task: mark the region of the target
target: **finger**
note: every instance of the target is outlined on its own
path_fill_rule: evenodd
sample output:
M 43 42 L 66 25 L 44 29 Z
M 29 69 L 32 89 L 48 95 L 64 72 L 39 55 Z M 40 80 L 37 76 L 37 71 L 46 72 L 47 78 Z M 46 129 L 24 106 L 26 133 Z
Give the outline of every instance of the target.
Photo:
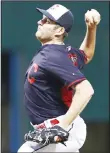
M 85 14 L 85 21 L 89 22 L 87 15 L 89 13 L 89 9 Z
M 90 11 L 87 11 L 86 15 L 85 13 L 85 21 L 92 23 L 93 23 L 93 17 L 91 12 Z
M 97 14 L 95 17 L 95 14 L 93 18 L 94 22 L 95 23 L 99 24 L 101 19 L 99 15 L 98 17 Z
M 90 20 L 90 17 L 87 17 L 85 20 L 86 24 L 90 25 L 89 26 L 93 24 L 94 22 L 93 18 L 92 16 Z
M 94 17 L 94 23 L 99 24 L 100 22 L 100 18 L 96 17 Z
M 55 136 L 54 139 L 55 142 L 60 142 L 62 140 L 59 136 Z

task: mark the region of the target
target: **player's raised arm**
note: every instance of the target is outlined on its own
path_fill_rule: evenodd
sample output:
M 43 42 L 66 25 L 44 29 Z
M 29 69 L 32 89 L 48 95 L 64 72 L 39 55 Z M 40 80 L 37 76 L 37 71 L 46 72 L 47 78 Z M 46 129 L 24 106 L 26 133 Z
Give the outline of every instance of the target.
M 88 10 L 85 14 L 86 31 L 86 34 L 84 39 L 80 47 L 80 49 L 84 51 L 87 57 L 87 61 L 86 64 L 91 61 L 94 55 L 95 50 L 96 38 L 97 25 L 100 23 L 101 17 L 98 11 L 94 9 L 89 10 L 91 11 Z
M 72 101 L 71 105 L 66 114 L 65 114 L 63 119 L 61 120 L 60 125 L 61 126 L 64 128 L 67 128 L 77 116 L 81 113 L 88 103 L 92 97 L 93 93 L 94 95 L 94 90 L 92 86 L 88 80 L 85 80 L 79 83 L 74 87 L 74 86 L 71 88 L 75 88 L 75 93 L 72 99 Z

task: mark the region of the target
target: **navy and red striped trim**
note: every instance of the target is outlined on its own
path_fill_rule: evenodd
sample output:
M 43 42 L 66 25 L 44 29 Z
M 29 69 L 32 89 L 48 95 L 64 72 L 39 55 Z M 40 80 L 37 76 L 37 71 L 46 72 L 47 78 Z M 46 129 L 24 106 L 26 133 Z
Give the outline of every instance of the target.
M 83 78 L 76 80 L 71 83 L 67 86 L 67 89 L 71 87 L 73 85 L 75 85 L 80 82 L 84 80 L 86 80 L 86 78 Z

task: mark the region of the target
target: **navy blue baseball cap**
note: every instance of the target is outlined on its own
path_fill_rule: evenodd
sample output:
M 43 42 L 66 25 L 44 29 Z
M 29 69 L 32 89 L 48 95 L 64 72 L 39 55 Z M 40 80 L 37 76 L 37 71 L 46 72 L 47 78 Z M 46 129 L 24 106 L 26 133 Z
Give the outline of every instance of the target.
M 36 8 L 38 12 L 42 13 L 44 15 L 50 19 L 54 21 L 58 24 L 65 28 L 65 30 L 67 33 L 71 30 L 73 23 L 74 17 L 71 11 L 65 7 L 59 4 L 56 4 L 54 5 L 47 10 L 42 9 L 38 8 Z

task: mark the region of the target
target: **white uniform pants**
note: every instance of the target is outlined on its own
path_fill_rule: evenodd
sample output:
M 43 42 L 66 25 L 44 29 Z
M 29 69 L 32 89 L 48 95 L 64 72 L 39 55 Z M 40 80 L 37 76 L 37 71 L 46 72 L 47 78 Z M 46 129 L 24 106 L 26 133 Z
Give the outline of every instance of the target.
M 64 145 L 60 143 L 54 144 L 48 144 L 50 145 L 43 147 L 45 148 L 40 149 L 37 151 L 35 152 L 71 152 L 75 153 L 80 151 L 79 150 L 83 145 L 86 139 L 86 125 L 83 119 L 79 116 L 78 116 L 68 128 L 68 131 L 71 127 L 70 133 L 69 131 L 69 136 L 68 141 L 65 142 L 66 146 L 64 146 Z M 26 153 L 30 152 L 34 152 L 36 149 L 38 144 L 36 142 L 28 141 L 26 142 L 19 148 L 18 153 L 23 152 L 21 153 L 28 152 Z M 62 116 L 61 116 L 57 118 L 60 122 L 60 119 Z

